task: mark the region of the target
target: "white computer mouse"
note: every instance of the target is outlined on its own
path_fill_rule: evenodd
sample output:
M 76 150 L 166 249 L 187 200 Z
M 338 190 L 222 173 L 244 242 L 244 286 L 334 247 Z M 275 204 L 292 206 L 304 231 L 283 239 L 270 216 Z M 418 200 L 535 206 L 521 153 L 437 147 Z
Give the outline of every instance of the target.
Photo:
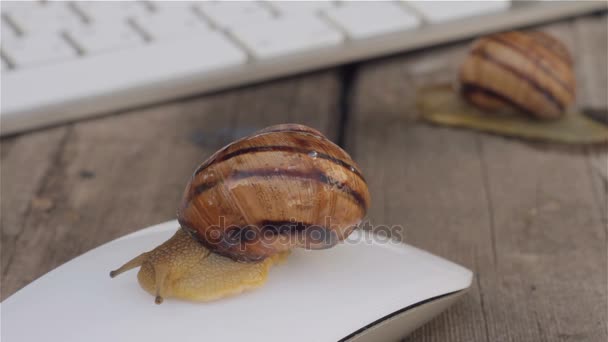
M 471 285 L 472 273 L 465 268 L 416 248 L 367 232 L 356 230 L 347 241 L 330 249 L 313 251 L 294 249 L 287 262 L 273 268 L 266 284 L 262 287 L 237 296 L 206 303 L 196 303 L 168 299 L 161 305 L 155 305 L 153 297 L 139 287 L 134 270 L 114 279 L 107 276 L 110 270 L 135 255 L 153 248 L 170 237 L 179 226 L 175 220 L 145 229 L 110 242 L 86 253 L 53 270 L 8 298 L 1 304 L 2 324 L 1 338 L 3 342 L 24 341 L 144 341 L 148 342 L 189 341 L 372 341 L 396 340 L 403 337 L 454 303 Z

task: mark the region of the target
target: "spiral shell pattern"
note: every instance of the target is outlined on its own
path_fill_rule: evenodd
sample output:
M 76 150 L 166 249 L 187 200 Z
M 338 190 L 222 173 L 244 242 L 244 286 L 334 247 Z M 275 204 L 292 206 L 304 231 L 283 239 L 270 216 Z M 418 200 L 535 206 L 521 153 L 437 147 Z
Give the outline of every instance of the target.
M 507 106 L 524 111 L 539 119 L 555 119 L 562 116 L 575 99 L 575 79 L 572 58 L 563 43 L 546 33 L 534 31 L 528 32 L 513 31 L 485 36 L 474 42 L 460 70 L 460 79 L 462 94 L 470 102 L 486 110 L 498 110 Z
M 302 125 L 285 124 L 269 127 L 232 143 L 221 149 L 198 167 L 186 188 L 178 212 L 178 220 L 182 226 L 210 250 L 238 261 L 251 262 L 260 261 L 274 254 L 296 247 L 314 249 L 327 248 L 346 238 L 363 218 L 370 203 L 370 197 L 366 182 L 359 168 L 348 154 L 316 130 Z

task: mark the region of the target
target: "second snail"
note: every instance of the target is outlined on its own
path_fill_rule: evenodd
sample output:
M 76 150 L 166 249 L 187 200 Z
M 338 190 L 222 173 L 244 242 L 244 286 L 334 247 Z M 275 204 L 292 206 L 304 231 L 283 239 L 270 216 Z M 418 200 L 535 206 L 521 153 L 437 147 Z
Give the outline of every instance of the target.
M 418 105 L 422 118 L 435 124 L 472 129 L 507 136 L 536 140 L 573 144 L 592 144 L 608 142 L 608 128 L 584 115 L 574 108 L 576 87 L 573 58 L 565 45 L 558 39 L 546 33 L 537 31 L 511 31 L 484 36 L 474 41 L 459 69 L 456 88 L 450 85 L 437 85 L 421 90 L 418 95 Z
M 181 226 L 172 238 L 151 251 L 143 253 L 111 273 L 112 277 L 139 266 L 138 280 L 141 287 L 153 295 L 157 304 L 170 297 L 196 301 L 214 300 L 260 286 L 264 283 L 272 265 L 284 261 L 292 248 L 320 249 L 332 247 L 347 237 L 357 226 L 365 215 L 371 200 L 366 182 L 359 168 L 348 154 L 316 130 L 302 125 L 285 124 L 266 128 L 234 142 L 219 150 L 197 168 L 187 185 L 178 209 L 178 220 Z

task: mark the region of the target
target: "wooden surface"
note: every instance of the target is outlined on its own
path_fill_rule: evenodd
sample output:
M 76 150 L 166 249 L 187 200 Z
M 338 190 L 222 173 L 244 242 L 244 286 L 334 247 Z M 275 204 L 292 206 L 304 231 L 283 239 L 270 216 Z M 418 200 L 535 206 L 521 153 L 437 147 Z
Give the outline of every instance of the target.
M 451 80 L 469 42 L 463 42 L 355 65 L 179 101 L 8 138 L 1 140 L 1 294 L 2 300 L 50 270 L 98 245 L 149 225 L 174 218 L 176 207 L 186 181 L 197 165 L 225 143 L 270 124 L 297 121 L 319 129 L 335 140 L 340 140 L 365 172 L 374 201 L 368 216 L 372 223 L 403 226 L 398 232 L 407 242 L 467 266 L 475 272 L 474 286 L 462 301 L 405 340 L 410 341 L 605 341 L 607 337 L 607 287 L 608 183 L 600 175 L 608 163 L 605 148 L 565 148 L 542 144 L 533 144 L 473 132 L 430 126 L 416 121 L 415 93 L 418 86 Z M 584 106 L 607 108 L 607 16 L 589 16 L 540 27 L 564 40 L 574 54 L 578 84 L 578 104 Z

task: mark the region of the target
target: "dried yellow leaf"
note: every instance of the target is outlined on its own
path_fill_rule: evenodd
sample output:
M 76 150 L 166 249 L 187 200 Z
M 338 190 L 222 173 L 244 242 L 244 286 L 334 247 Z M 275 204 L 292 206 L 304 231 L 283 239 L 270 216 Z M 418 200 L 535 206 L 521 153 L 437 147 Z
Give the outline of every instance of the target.
M 423 119 L 432 123 L 446 126 L 466 128 L 501 135 L 526 139 L 569 144 L 592 144 L 608 142 L 608 127 L 596 122 L 577 111 L 569 111 L 561 119 L 550 121 L 544 121 L 533 119 L 528 115 L 511 109 L 491 113 L 485 112 L 473 106 L 467 102 L 450 85 L 439 85 L 422 89 L 418 93 L 417 105 Z

